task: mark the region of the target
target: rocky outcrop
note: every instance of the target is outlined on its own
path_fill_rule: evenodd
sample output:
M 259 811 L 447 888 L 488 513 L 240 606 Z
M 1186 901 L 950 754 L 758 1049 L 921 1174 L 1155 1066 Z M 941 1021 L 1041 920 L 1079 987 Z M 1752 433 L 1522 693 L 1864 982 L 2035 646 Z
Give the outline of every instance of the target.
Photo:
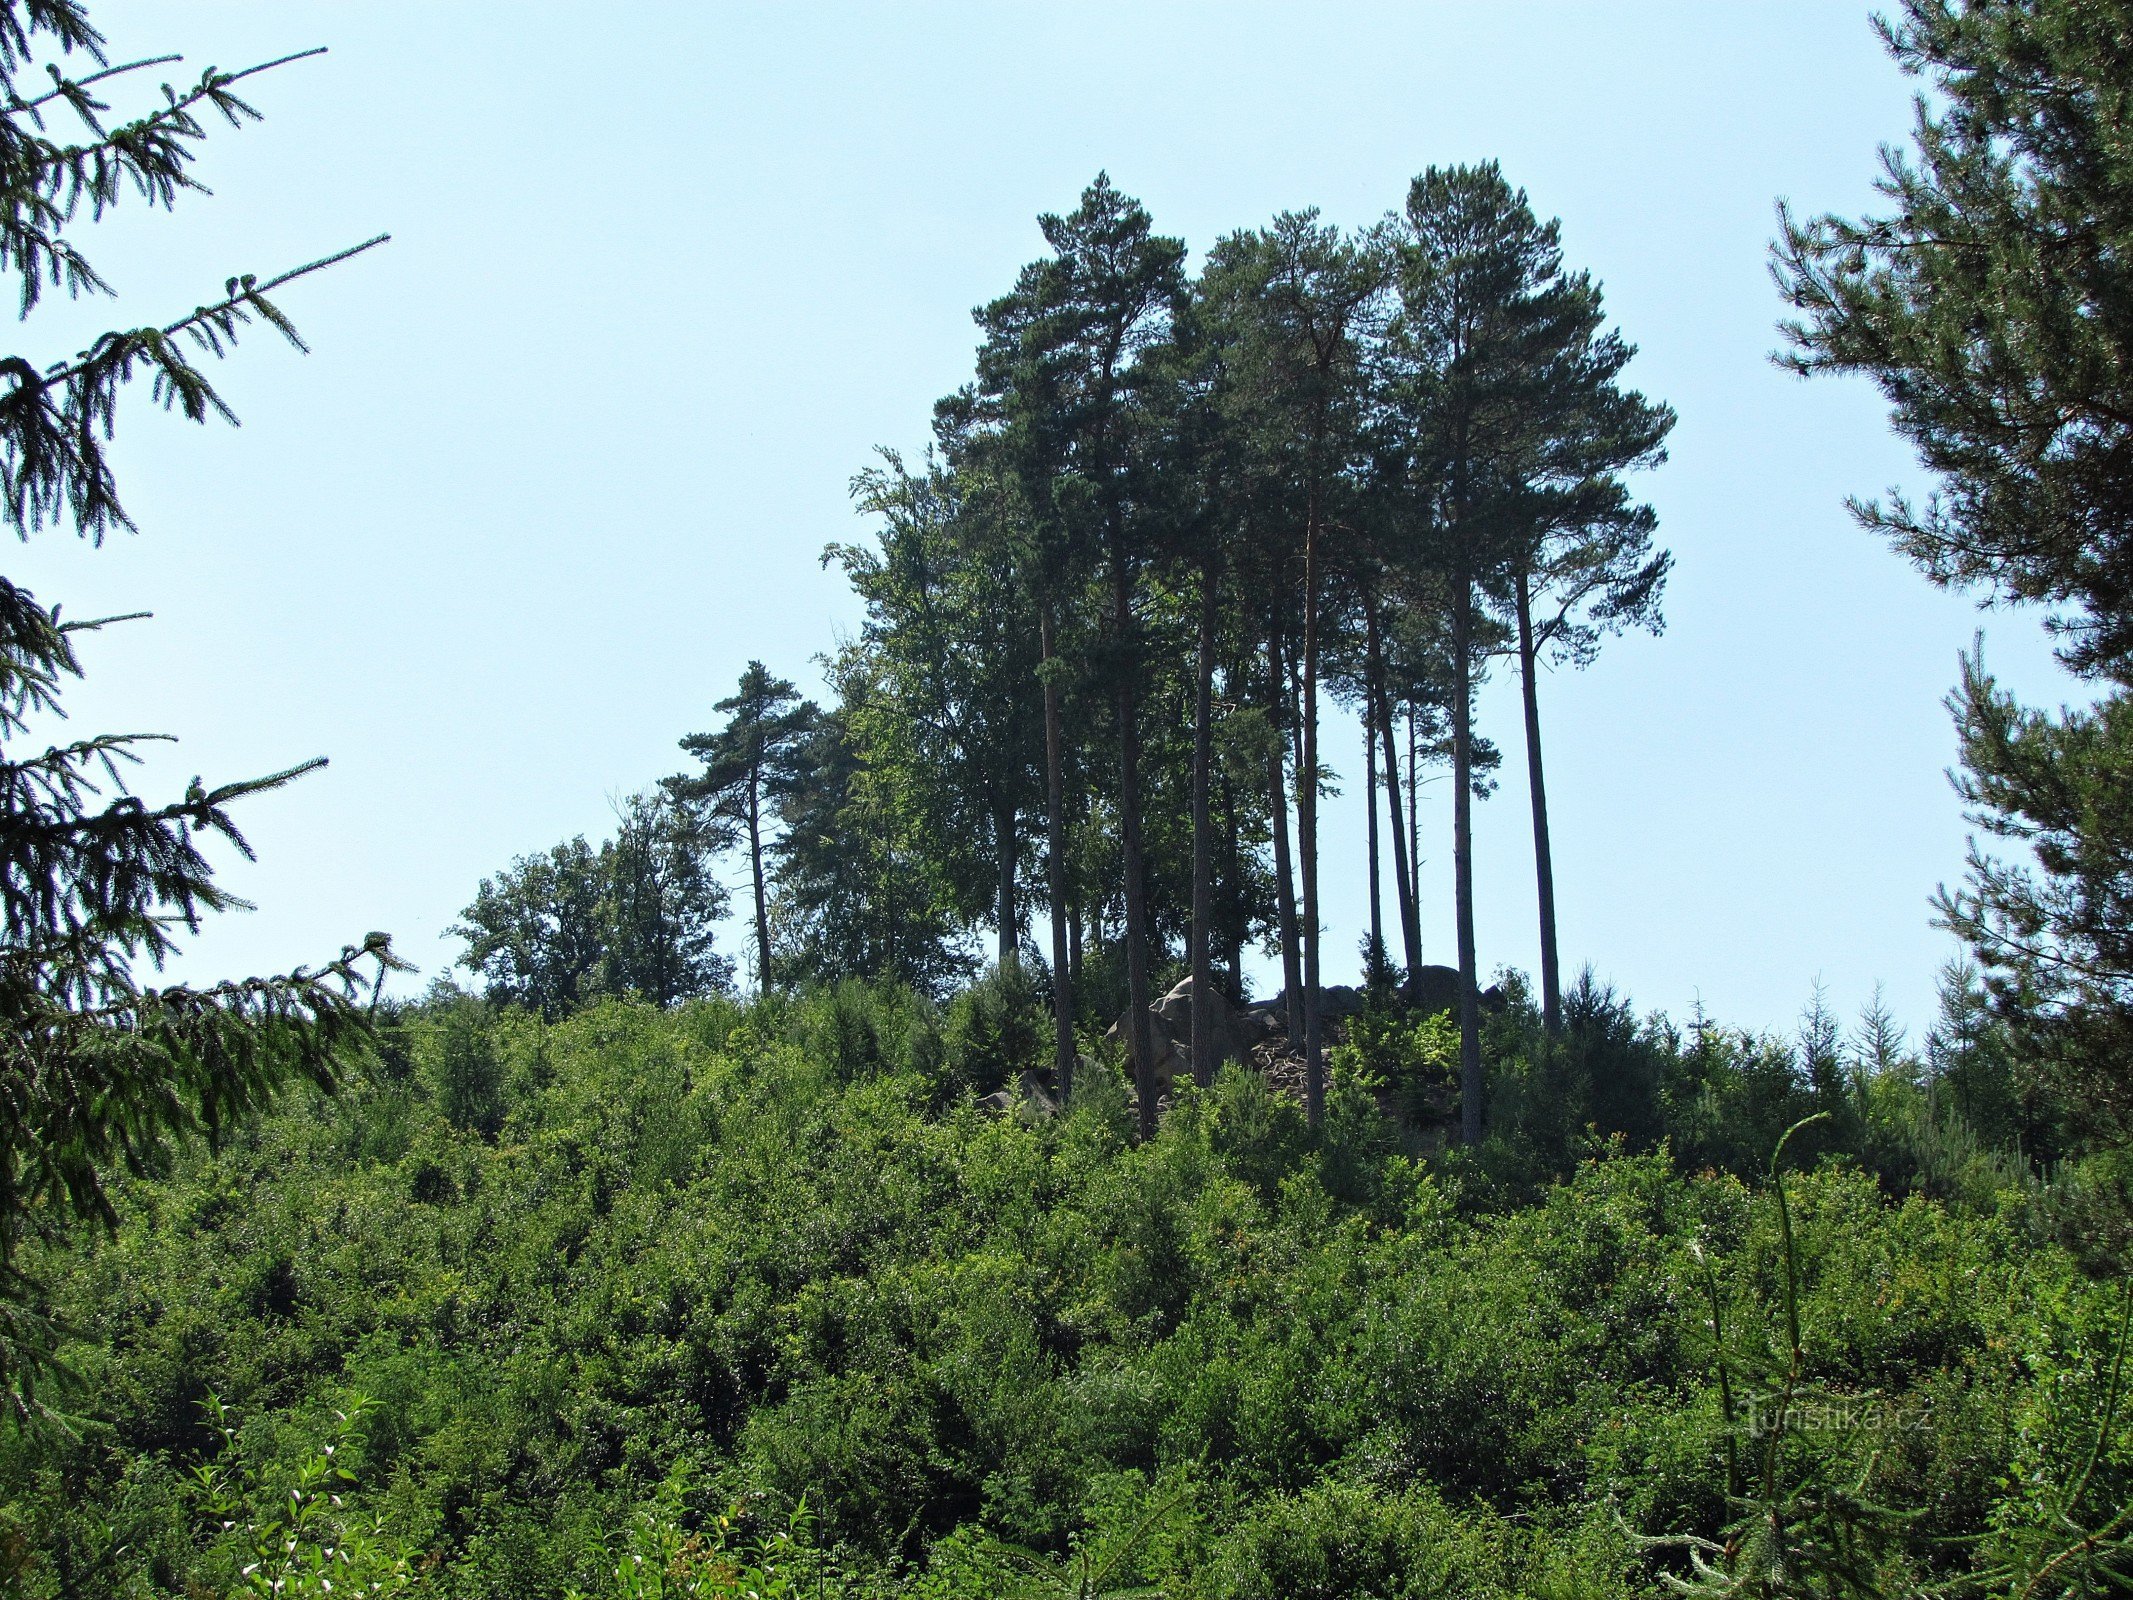
M 1193 981 L 1188 976 L 1151 1006 L 1151 1034 L 1155 1056 L 1155 1074 L 1159 1089 L 1167 1091 L 1174 1078 L 1190 1076 Z M 1218 990 L 1211 998 L 1211 1021 L 1216 1061 L 1248 1059 L 1252 1047 L 1266 1038 L 1270 1029 L 1257 1008 L 1241 1009 Z M 1127 1018 L 1122 1017 L 1106 1032 L 1109 1039 L 1126 1043 Z
M 1281 1087 L 1292 1076 L 1301 1093 L 1302 1062 L 1287 1036 L 1286 992 L 1241 1008 L 1218 991 L 1213 998 L 1212 1017 L 1217 1062 L 1232 1060 L 1254 1064 Z M 1151 1006 L 1151 1030 L 1158 1092 L 1167 1095 L 1174 1080 L 1190 1076 L 1192 982 L 1187 977 Z M 1458 970 L 1442 966 L 1424 966 L 1415 973 L 1419 1009 L 1425 1014 L 1456 1012 L 1459 993 Z M 1362 1012 L 1367 1001 L 1362 991 L 1349 985 L 1331 985 L 1320 990 L 1320 1019 L 1330 1026 L 1328 1044 L 1340 1041 L 1340 1024 Z M 1505 997 L 1493 986 L 1479 996 L 1485 1010 L 1502 1010 Z M 1126 1017 L 1119 1018 L 1107 1032 L 1107 1039 L 1126 1045 Z

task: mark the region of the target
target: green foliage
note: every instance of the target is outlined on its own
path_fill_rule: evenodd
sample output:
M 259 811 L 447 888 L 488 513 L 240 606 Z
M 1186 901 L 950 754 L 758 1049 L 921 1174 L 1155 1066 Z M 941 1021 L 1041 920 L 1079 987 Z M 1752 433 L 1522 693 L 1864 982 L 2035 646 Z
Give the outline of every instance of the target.
M 2133 407 L 2128 405 L 2133 173 L 2124 154 L 2133 43 L 2114 14 L 2077 0 L 1906 0 L 1880 31 L 1898 65 L 1922 83 L 1911 151 L 1887 151 L 1879 186 L 1887 213 L 1858 220 L 1786 216 L 1775 269 L 1794 310 L 1789 364 L 1803 372 L 1863 373 L 1890 399 L 1895 425 L 1942 487 L 1923 507 L 1899 497 L 1854 506 L 1863 525 L 1888 537 L 1934 581 L 2066 608 L 2056 624 L 2077 670 L 2110 672 L 2133 657 L 2133 622 L 2123 449 Z
M 724 912 L 728 894 L 711 872 L 710 858 L 723 839 L 716 819 L 659 795 L 637 795 L 621 808 L 616 836 L 594 849 L 581 836 L 516 861 L 493 879 L 485 879 L 450 932 L 467 942 L 458 964 L 483 977 L 491 1003 L 526 1006 L 553 1020 L 601 995 L 636 995 L 662 1005 L 722 992 L 731 986 L 732 962 L 713 951 L 714 925 Z
M 942 1027 L 949 1081 L 958 1089 L 982 1095 L 1016 1085 L 1021 1075 L 1038 1069 L 1047 1041 L 1033 986 L 1018 964 L 1004 969 L 995 968 L 955 997 L 947 1009 Z
M 203 1404 L 222 1442 L 221 1455 L 195 1468 L 196 1512 L 208 1530 L 207 1568 L 220 1571 L 227 1592 L 261 1598 L 389 1595 L 403 1592 L 413 1580 L 412 1566 L 377 1512 L 365 1518 L 350 1512 L 345 1502 L 359 1476 L 351 1465 L 360 1451 L 362 1422 L 373 1405 L 360 1397 L 334 1413 L 335 1425 L 326 1439 L 300 1456 L 286 1474 L 269 1474 L 246 1462 L 234 1415 L 211 1393 Z
M 775 848 L 780 970 L 800 983 L 833 984 L 850 981 L 904 984 L 938 995 L 975 965 L 958 933 L 945 857 L 923 805 L 921 766 L 905 741 L 910 729 L 877 694 L 868 657 L 848 654 L 832 667 L 842 703 L 817 721 L 802 752 L 799 777 L 779 801 L 784 830 Z
M 1456 1102 L 1460 1036 L 1456 1020 L 1448 1013 L 1417 1014 L 1389 1004 L 1373 1004 L 1346 1024 L 1346 1038 L 1329 1052 L 1329 1064 L 1335 1076 L 1369 1092 L 1387 1095 L 1409 1122 L 1441 1120 L 1446 1107 Z
M 847 1593 L 840 1574 L 832 1574 L 812 1537 L 814 1520 L 803 1501 L 794 1507 L 781 1526 L 753 1536 L 743 1530 L 748 1520 L 740 1506 L 717 1516 L 692 1517 L 687 1510 L 687 1478 L 678 1466 L 664 1481 L 650 1503 L 636 1513 L 609 1582 L 593 1590 L 569 1589 L 564 1600 L 829 1600 Z
M 1638 1552 L 1614 1521 L 1726 1541 L 1729 1422 L 1710 1382 L 1712 1281 L 1740 1389 L 1792 1347 L 1764 1311 L 1793 1282 L 1804 1386 L 1878 1401 L 1923 1425 L 1886 1440 L 1862 1493 L 1918 1516 L 1893 1528 L 1889 1560 L 1931 1586 L 2013 1560 L 2017 1529 L 2047 1529 L 2094 1448 L 2121 1303 L 2052 1241 L 2019 1188 L 1891 1198 L 1886 1181 L 1837 1161 L 1787 1178 L 1791 1250 L 1770 1191 L 1669 1157 L 1602 1147 L 1507 1187 L 1471 1161 L 1451 1173 L 1419 1166 L 1367 1091 L 1339 1076 L 1317 1136 L 1294 1099 L 1234 1065 L 1139 1143 L 1116 1077 L 1094 1066 L 1058 1117 L 990 1116 L 957 1077 L 943 1013 L 907 991 L 851 983 L 746 1005 L 602 1002 L 559 1022 L 442 998 L 394 1019 L 375 1075 L 336 1098 L 291 1103 L 213 1154 L 125 1188 L 115 1240 L 46 1260 L 86 1380 L 76 1435 L 0 1432 L 0 1593 L 178 1594 L 226 1569 L 229 1551 L 195 1538 L 194 1469 L 229 1457 L 198 1407 L 210 1390 L 242 1409 L 245 1470 L 280 1487 L 312 1459 L 330 1396 L 371 1394 L 347 1517 L 411 1558 L 416 1592 L 477 1597 L 774 1591 L 949 1597 L 1144 1585 L 1172 1596 L 1644 1593 L 1674 1558 Z M 1703 1052 L 1645 1029 L 1646 1049 L 1712 1094 L 1661 1099 L 1726 1118 L 1743 1103 L 1712 1063 L 1761 1059 L 1711 1028 Z M 2101 1449 L 2074 1516 L 2087 1527 L 2126 1495 L 2133 1455 L 2119 1428 Z M 1867 1439 L 1795 1431 L 1819 1483 L 1856 1484 Z M 453 1063 L 473 1060 L 487 1119 L 452 1114 Z M 1492 1047 L 1524 1037 L 1521 1000 L 1491 1030 Z
M 716 703 L 714 710 L 727 715 L 726 725 L 716 733 L 693 734 L 681 739 L 682 748 L 704 764 L 701 772 L 670 777 L 663 786 L 672 799 L 694 812 L 707 840 L 743 839 L 748 850 L 757 943 L 759 989 L 771 988 L 773 949 L 768 919 L 764 824 L 766 811 L 803 781 L 806 770 L 800 757 L 820 715 L 816 707 L 800 698 L 792 684 L 770 674 L 760 661 L 750 661 L 732 695 Z
M 2046 607 L 2065 663 L 2097 688 L 2096 704 L 2048 713 L 2021 708 L 1971 653 L 1950 703 L 1961 744 L 1960 788 L 1976 828 L 2013 846 L 2011 859 L 1972 844 L 1967 886 L 1939 896 L 1941 920 L 1970 944 L 2027 1080 L 2062 1106 L 2077 1149 L 2099 1163 L 2070 1217 L 2099 1271 L 2126 1271 L 2133 1213 L 2106 1204 L 2133 1132 L 2133 1097 L 2125 1067 L 2133 1032 L 2133 824 L 2126 774 L 2133 759 L 2133 551 L 2129 536 L 2133 289 L 2127 246 L 2133 224 L 2133 167 L 2126 158 L 2133 42 L 2118 8 L 2068 0 L 1908 0 L 1878 27 L 1899 65 L 1922 82 L 1911 150 L 1883 154 L 1882 215 L 1785 219 L 1776 276 L 1794 311 L 1787 362 L 1800 372 L 1861 374 L 1876 382 L 1935 484 L 1928 501 L 1854 502 L 1855 515 L 1939 584 Z
M 1895 1397 L 1875 1382 L 1885 1372 L 1834 1362 L 1807 1313 L 1808 1271 L 1782 1165 L 1788 1143 L 1824 1113 L 1788 1129 L 1772 1156 L 1768 1200 L 1778 1230 L 1773 1283 L 1745 1307 L 1728 1297 L 1702 1244 L 1693 1247 L 1708 1305 L 1714 1376 L 1724 1423 L 1727 1499 L 1734 1515 L 1717 1536 L 1644 1540 L 1645 1548 L 1685 1551 L 1689 1573 L 1668 1580 L 1677 1593 L 1701 1597 L 1874 1597 L 1929 1589 L 1930 1524 L 1945 1514 L 1945 1503 L 1920 1499 L 1920 1479 L 1939 1442 L 1927 1406 L 1957 1400 L 1954 1395 Z M 1985 1528 L 1940 1531 L 1939 1542 L 1962 1547 L 1967 1558 L 1959 1572 L 1942 1575 L 1950 1593 L 2086 1596 L 2133 1581 L 2133 1519 L 2126 1468 L 2133 1458 L 2119 1427 L 2128 1336 L 2133 1334 L 2133 1284 L 2122 1290 L 2115 1328 L 2083 1382 L 2087 1427 L 2059 1434 L 2055 1449 L 2023 1470 L 2024 1492 L 2008 1497 Z
M 63 1374 L 51 1357 L 59 1332 L 23 1259 L 37 1243 L 115 1219 L 106 1189 L 116 1171 L 153 1166 L 188 1135 L 222 1133 L 294 1077 L 329 1085 L 344 1069 L 366 1028 L 362 1003 L 395 963 L 383 933 L 342 949 L 339 958 L 274 977 L 201 985 L 143 983 L 209 915 L 244 904 L 215 885 L 199 834 L 250 854 L 230 807 L 325 765 L 321 759 L 253 780 L 207 786 L 196 776 L 178 800 L 144 804 L 125 780 L 149 735 L 100 735 L 43 745 L 68 682 L 82 676 L 79 637 L 117 619 L 62 621 L 59 607 L 0 577 L 0 1089 L 0 1408 L 28 1415 Z M 234 73 L 213 70 L 135 117 L 114 118 L 94 87 L 176 56 L 107 67 L 101 37 L 76 0 L 6 0 L 0 14 L 0 272 L 14 274 L 24 318 L 50 287 L 72 296 L 110 292 L 82 250 L 80 233 L 128 196 L 160 209 L 204 188 L 189 170 L 212 117 L 236 127 L 259 116 L 234 85 L 281 62 Z M 252 274 L 229 278 L 223 295 L 170 322 L 105 333 L 58 362 L 0 355 L 0 524 L 21 538 L 53 527 L 93 539 L 130 527 L 109 457 L 121 390 L 145 376 L 152 400 L 192 421 L 235 420 L 200 365 L 224 355 L 258 321 L 303 346 L 269 292 L 357 251 L 345 251 L 261 284 Z M 47 111 L 80 128 L 66 143 L 47 135 Z M 78 77 L 61 69 L 84 57 L 96 69 Z

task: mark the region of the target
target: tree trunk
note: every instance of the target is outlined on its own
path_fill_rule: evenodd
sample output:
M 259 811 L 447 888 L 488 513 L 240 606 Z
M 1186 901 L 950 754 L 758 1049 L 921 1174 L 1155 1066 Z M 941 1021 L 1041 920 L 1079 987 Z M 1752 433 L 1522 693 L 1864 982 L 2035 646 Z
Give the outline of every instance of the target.
M 997 930 L 997 967 L 1002 974 L 1019 967 L 1019 910 L 1017 892 L 1017 868 L 1019 852 L 1018 818 L 1012 802 L 996 801 L 993 809 L 997 853 L 996 918 Z
M 1276 734 L 1268 753 L 1269 810 L 1272 827 L 1289 1046 L 1293 1050 L 1300 1048 L 1303 1037 L 1302 982 L 1282 743 L 1282 706 L 1285 696 L 1278 619 L 1269 635 L 1269 710 Z
M 1119 749 L 1120 828 L 1128 989 L 1128 1042 L 1132 1056 L 1142 1138 L 1152 1138 L 1157 1128 L 1156 1084 L 1150 1009 L 1152 999 L 1140 808 L 1139 747 L 1136 690 L 1138 668 L 1131 603 L 1131 578 L 1119 531 L 1112 532 L 1114 635 L 1121 648 L 1117 694 Z
M 1071 904 L 1068 925 L 1070 944 L 1069 968 L 1072 991 L 1076 996 L 1083 991 L 1084 909 L 1077 900 Z
M 1407 717 L 1407 767 L 1405 779 L 1409 843 L 1409 899 L 1416 909 L 1417 921 L 1416 961 L 1420 961 L 1419 910 L 1421 894 L 1421 868 L 1419 814 L 1419 761 L 1418 708 L 1410 704 Z
M 771 987 L 771 950 L 767 911 L 767 900 L 760 826 L 760 768 L 751 768 L 748 787 L 748 825 L 754 906 L 759 957 L 759 993 L 767 995 Z
M 1377 800 L 1376 732 L 1366 689 L 1366 705 L 1362 721 L 1365 749 L 1367 842 L 1366 847 L 1370 961 L 1381 969 L 1387 958 L 1381 905 L 1382 885 L 1379 819 Z
M 1194 716 L 1194 760 L 1192 790 L 1192 913 L 1190 962 L 1192 987 L 1191 1012 L 1191 1069 L 1194 1082 L 1203 1087 L 1212 1083 L 1216 1064 L 1212 1036 L 1211 946 L 1213 926 L 1213 842 L 1210 813 L 1213 694 L 1217 588 L 1215 564 L 1211 559 L 1203 565 Z
M 1318 787 L 1317 730 L 1318 616 L 1320 513 L 1316 482 L 1310 492 L 1305 541 L 1302 759 L 1297 781 L 1304 962 L 1304 1009 L 1307 1122 L 1314 1130 L 1323 1124 L 1325 1077 L 1319 1009 L 1322 934 L 1318 881 L 1317 816 Z
M 1537 658 L 1532 625 L 1528 574 L 1521 569 L 1516 580 L 1516 603 L 1531 805 L 1535 847 L 1536 880 L 1539 906 L 1540 956 L 1545 1028 L 1552 1037 L 1562 1032 L 1562 1009 L 1554 885 L 1543 767 L 1536 680 Z
M 1240 1005 L 1244 999 L 1243 951 L 1247 936 L 1248 913 L 1239 909 L 1242 902 L 1242 855 L 1237 798 L 1226 774 L 1221 784 L 1227 846 L 1225 861 L 1227 893 L 1225 897 L 1224 940 L 1228 999 Z
M 1421 961 L 1419 911 L 1410 864 L 1410 836 L 1402 814 L 1400 771 L 1390 695 L 1386 687 L 1381 635 L 1374 606 L 1366 612 L 1367 648 L 1366 718 L 1370 719 L 1384 751 L 1386 799 L 1390 816 L 1396 895 L 1401 922 L 1407 993 L 1411 1002 L 1418 997 Z M 1371 804 L 1374 818 L 1377 804 L 1374 795 Z
M 1055 1081 L 1062 1103 L 1070 1096 L 1076 1052 L 1074 999 L 1078 972 L 1078 949 L 1070 949 L 1071 910 L 1067 895 L 1065 802 L 1064 797 L 1064 743 L 1059 690 L 1051 668 L 1056 658 L 1056 624 L 1051 603 L 1047 599 L 1040 616 L 1040 656 L 1044 665 L 1043 688 L 1047 781 L 1047 870 L 1050 913 L 1055 1032 Z
M 1473 596 L 1471 579 L 1457 579 L 1453 621 L 1454 677 L 1454 872 L 1460 993 L 1462 1143 L 1477 1146 L 1482 1136 L 1482 1072 L 1479 1041 L 1479 999 L 1473 899 L 1471 743 L 1472 681 L 1471 633 Z

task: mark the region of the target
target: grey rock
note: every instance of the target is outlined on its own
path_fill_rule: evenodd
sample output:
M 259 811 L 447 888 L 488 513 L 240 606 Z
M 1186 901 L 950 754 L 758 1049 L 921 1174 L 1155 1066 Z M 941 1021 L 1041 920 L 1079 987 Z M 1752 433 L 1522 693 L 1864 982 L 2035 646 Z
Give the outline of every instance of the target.
M 1154 1066 L 1158 1087 L 1166 1089 L 1174 1078 L 1190 1074 L 1192 981 L 1188 976 L 1150 1006 L 1151 1036 L 1155 1059 Z M 1216 1061 L 1246 1059 L 1252 1045 L 1266 1036 L 1263 1026 L 1255 1022 L 1218 991 L 1211 1006 L 1211 1025 Z M 1107 1038 L 1126 1042 L 1127 1018 L 1122 1016 L 1107 1032 Z

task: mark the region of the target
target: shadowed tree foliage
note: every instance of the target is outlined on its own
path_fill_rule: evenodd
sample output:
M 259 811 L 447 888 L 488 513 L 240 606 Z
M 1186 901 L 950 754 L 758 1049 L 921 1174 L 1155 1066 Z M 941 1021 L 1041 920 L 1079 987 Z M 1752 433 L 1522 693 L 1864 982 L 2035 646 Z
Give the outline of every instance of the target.
M 923 801 L 957 893 L 957 910 L 965 922 L 993 921 L 997 966 L 1017 965 L 1022 923 L 1020 884 L 1026 818 L 1040 804 L 1043 722 L 1038 680 L 1040 630 L 1031 596 L 1022 582 L 1026 550 L 997 489 L 977 473 L 959 476 L 936 461 L 914 474 L 891 452 L 855 481 L 855 498 L 880 524 L 875 548 L 831 547 L 868 611 L 858 645 L 871 659 L 870 715 L 902 714 L 908 735 L 897 743 L 915 758 L 908 789 Z
M 725 992 L 731 987 L 732 963 L 713 947 L 715 924 L 725 913 L 728 895 L 712 874 L 711 857 L 733 837 L 731 827 L 658 793 L 633 796 L 621 807 L 616 836 L 593 849 L 581 835 L 516 862 L 483 883 L 450 932 L 468 942 L 459 964 L 485 978 L 487 998 L 494 1004 L 524 1006 L 553 1021 L 604 995 L 633 995 L 663 1006 Z
M 795 752 L 795 779 L 781 791 L 777 804 L 782 831 L 773 849 L 780 922 L 780 963 L 797 981 L 892 980 L 938 995 L 975 967 L 947 869 L 949 854 L 932 828 L 921 765 L 910 742 L 914 724 L 873 672 L 877 664 L 863 652 L 849 653 L 831 665 L 837 705 L 816 719 Z
M 702 810 L 709 826 L 724 823 L 744 832 L 750 866 L 760 989 L 770 990 L 774 973 L 765 860 L 764 815 L 782 791 L 796 779 L 796 757 L 819 712 L 810 702 L 803 701 L 792 684 L 771 675 L 760 661 L 751 661 L 743 672 L 735 694 L 716 703 L 714 710 L 728 715 L 727 725 L 715 734 L 692 734 L 680 741 L 683 749 L 703 762 L 704 771 L 665 779 L 666 791 L 679 802 Z
M 977 314 L 985 337 L 974 398 L 981 427 L 994 438 L 1023 500 L 1044 528 L 1066 583 L 1104 583 L 1107 593 L 1102 665 L 1112 690 L 1116 717 L 1115 778 L 1130 1046 L 1145 1131 L 1153 1131 L 1155 1112 L 1154 1055 L 1148 1023 L 1153 933 L 1149 916 L 1141 770 L 1145 684 L 1141 613 L 1144 574 L 1161 552 L 1164 531 L 1159 517 L 1162 420 L 1155 404 L 1175 315 L 1185 295 L 1183 242 L 1155 233 L 1147 211 L 1100 174 L 1071 214 L 1039 219 L 1051 255 L 1025 266 L 1014 290 Z

